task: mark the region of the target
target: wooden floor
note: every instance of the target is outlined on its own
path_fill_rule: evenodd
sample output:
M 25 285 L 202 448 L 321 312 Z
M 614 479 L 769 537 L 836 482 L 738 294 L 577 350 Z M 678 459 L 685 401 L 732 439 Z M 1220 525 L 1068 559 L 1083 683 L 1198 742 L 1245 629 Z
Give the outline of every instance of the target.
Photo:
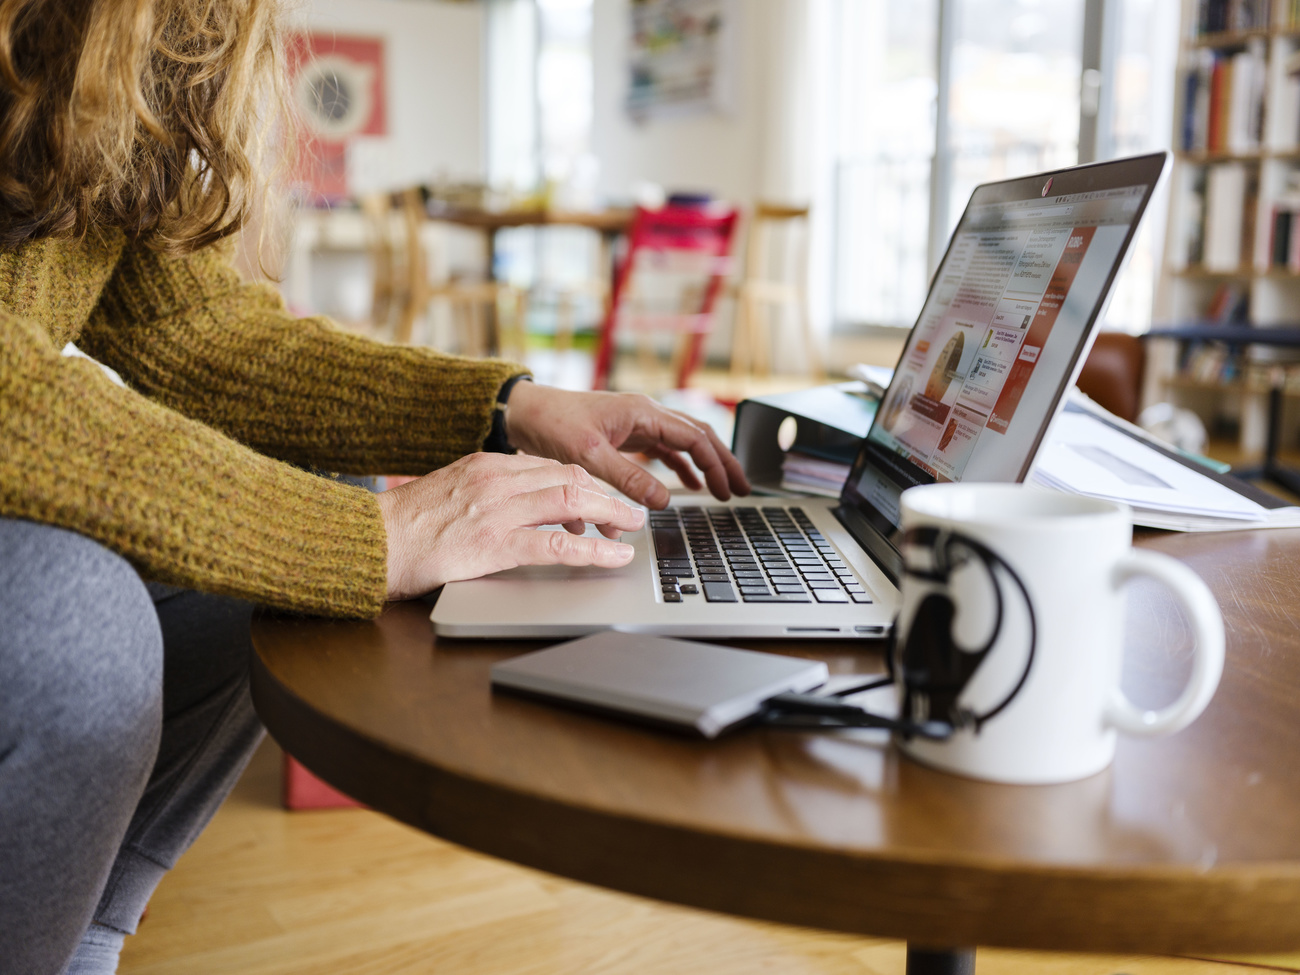
M 231 798 L 156 893 L 138 934 L 128 940 L 120 970 L 123 975 L 514 975 L 739 975 L 904 975 L 904 946 L 898 943 L 757 923 L 660 904 L 565 881 L 466 851 L 361 809 L 286 813 L 278 805 L 280 751 L 269 741 L 259 752 Z M 1236 962 L 1128 956 L 1099 956 L 980 950 L 978 975 L 1226 975 L 1265 970 L 1300 971 L 1300 956 Z

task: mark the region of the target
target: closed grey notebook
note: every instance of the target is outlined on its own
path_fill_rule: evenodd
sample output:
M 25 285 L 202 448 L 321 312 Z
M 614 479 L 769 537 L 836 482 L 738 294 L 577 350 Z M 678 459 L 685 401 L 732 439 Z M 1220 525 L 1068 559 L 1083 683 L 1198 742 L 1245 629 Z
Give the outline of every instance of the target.
M 827 681 L 828 669 L 824 662 L 647 635 L 605 631 L 495 664 L 490 675 L 494 686 L 693 731 L 709 738 L 759 712 L 764 701 L 778 693 L 807 691 Z

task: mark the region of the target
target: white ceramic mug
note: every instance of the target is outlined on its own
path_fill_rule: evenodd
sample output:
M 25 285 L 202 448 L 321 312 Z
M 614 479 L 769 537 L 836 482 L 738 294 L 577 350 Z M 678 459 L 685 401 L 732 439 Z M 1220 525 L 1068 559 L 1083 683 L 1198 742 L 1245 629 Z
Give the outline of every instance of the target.
M 1217 604 L 1203 581 L 1184 565 L 1164 555 L 1132 549 L 1130 511 L 1116 504 L 1019 485 L 989 484 L 937 484 L 912 488 L 902 494 L 903 557 L 902 601 L 891 650 L 903 718 L 949 721 L 957 728 L 946 741 L 899 737 L 902 751 L 925 764 L 977 778 L 1012 783 L 1064 782 L 1086 777 L 1104 769 L 1113 760 L 1117 732 L 1142 736 L 1168 735 L 1186 726 L 1204 710 L 1216 689 L 1223 666 L 1224 628 Z M 1168 587 L 1185 610 L 1196 640 L 1192 673 L 1179 699 L 1155 712 L 1138 708 L 1120 690 L 1125 581 L 1138 576 L 1150 576 Z

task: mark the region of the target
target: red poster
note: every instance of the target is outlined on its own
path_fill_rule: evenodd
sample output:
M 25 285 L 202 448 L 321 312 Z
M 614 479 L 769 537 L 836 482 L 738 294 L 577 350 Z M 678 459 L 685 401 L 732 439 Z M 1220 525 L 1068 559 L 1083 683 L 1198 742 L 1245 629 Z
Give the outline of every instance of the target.
M 314 201 L 334 201 L 347 197 L 346 147 L 349 140 L 358 135 L 383 135 L 386 131 L 386 98 L 383 39 L 321 33 L 296 34 L 290 39 L 288 54 L 293 96 L 302 128 L 299 157 L 298 178 L 307 196 Z
M 988 429 L 998 433 L 1005 433 L 1012 419 L 1045 344 L 1055 323 L 1096 229 L 1095 227 L 1073 229 L 1024 340 L 1019 354 L 1009 369 L 1007 379 L 997 400 L 987 425 Z

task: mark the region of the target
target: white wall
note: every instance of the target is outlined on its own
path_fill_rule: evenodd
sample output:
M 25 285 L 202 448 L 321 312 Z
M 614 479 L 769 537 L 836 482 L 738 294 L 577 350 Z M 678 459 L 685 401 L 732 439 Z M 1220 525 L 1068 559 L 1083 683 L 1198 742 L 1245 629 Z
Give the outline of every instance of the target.
M 297 18 L 305 29 L 383 37 L 387 57 L 388 136 L 358 139 L 349 161 L 351 179 L 357 191 L 397 187 L 440 177 L 462 180 L 481 180 L 485 175 L 483 65 L 485 16 L 483 4 L 453 3 L 440 0 L 302 0 Z

